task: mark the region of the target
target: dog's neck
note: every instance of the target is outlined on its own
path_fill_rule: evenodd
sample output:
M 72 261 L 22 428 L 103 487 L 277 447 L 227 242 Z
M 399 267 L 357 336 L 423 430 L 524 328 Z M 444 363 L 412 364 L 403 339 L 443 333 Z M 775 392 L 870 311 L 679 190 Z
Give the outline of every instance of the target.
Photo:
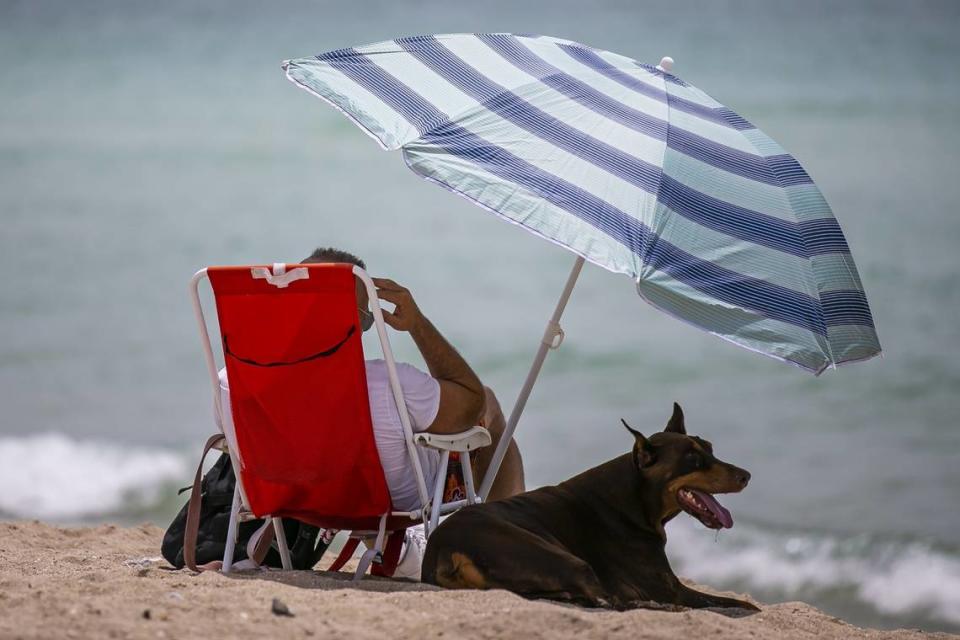
M 646 479 L 635 466 L 633 455 L 628 453 L 586 471 L 560 484 L 561 488 L 568 490 L 597 513 L 601 520 L 622 533 L 633 535 L 645 532 L 665 544 L 666 538 L 662 520 L 663 510 L 661 491 L 652 487 L 650 480 Z

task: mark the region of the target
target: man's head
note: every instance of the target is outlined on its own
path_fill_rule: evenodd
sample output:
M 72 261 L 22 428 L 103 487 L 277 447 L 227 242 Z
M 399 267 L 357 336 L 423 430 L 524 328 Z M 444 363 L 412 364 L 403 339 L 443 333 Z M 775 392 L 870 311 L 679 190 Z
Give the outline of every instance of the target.
M 348 252 L 332 247 L 316 248 L 306 259 L 302 260 L 301 264 L 322 263 L 348 263 L 356 265 L 366 270 L 365 262 L 358 257 Z
M 365 270 L 366 266 L 363 260 L 348 252 L 331 247 L 316 249 L 306 258 L 300 264 L 335 263 L 347 263 L 355 265 Z M 356 292 L 362 330 L 367 331 L 373 324 L 373 316 L 368 307 L 369 299 L 366 289 L 358 277 L 356 283 Z

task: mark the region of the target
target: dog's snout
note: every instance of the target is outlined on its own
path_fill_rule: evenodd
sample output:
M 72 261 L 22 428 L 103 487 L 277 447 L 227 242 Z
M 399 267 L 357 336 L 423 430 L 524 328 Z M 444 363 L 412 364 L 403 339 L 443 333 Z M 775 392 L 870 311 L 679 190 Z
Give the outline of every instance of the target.
M 741 488 L 745 488 L 749 482 L 751 475 L 748 471 L 741 469 L 737 469 L 735 475 L 736 481 L 740 484 Z

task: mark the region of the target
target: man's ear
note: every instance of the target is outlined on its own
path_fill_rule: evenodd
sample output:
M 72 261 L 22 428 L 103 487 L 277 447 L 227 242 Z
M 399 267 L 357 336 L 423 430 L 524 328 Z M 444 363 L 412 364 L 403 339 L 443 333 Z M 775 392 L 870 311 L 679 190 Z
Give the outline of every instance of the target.
M 677 433 L 682 435 L 686 435 L 683 412 L 679 404 L 675 402 L 673 405 L 673 413 L 664 431 L 665 432 Z
M 653 448 L 645 437 L 639 431 L 633 430 L 623 418 L 621 421 L 628 431 L 633 435 L 635 440 L 633 450 L 632 450 L 635 465 L 638 469 L 642 469 L 651 465 L 655 462 L 655 457 Z

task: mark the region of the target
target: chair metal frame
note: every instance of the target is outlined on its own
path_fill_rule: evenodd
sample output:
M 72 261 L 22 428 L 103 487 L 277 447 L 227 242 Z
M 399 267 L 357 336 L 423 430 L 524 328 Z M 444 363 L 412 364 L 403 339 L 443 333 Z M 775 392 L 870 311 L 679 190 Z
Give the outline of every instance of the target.
M 483 501 L 474 489 L 470 451 L 490 444 L 491 439 L 486 429 L 476 426 L 461 433 L 440 435 L 423 432 L 414 434 L 397 372 L 396 364 L 374 283 L 365 270 L 352 264 L 353 273 L 363 284 L 368 295 L 381 350 L 386 364 L 392 393 L 403 429 L 409 461 L 414 471 L 421 507 L 413 511 L 389 511 L 381 515 L 377 531 L 352 531 L 349 536 L 365 539 L 374 538 L 374 545 L 362 555 L 354 579 L 359 580 L 374 561 L 380 561 L 384 550 L 388 517 L 408 517 L 412 523 L 422 520 L 427 538 L 437 528 L 440 516 L 470 504 Z M 199 290 L 200 282 L 207 278 L 207 268 L 195 272 L 190 282 L 190 291 L 214 398 L 214 408 L 217 425 L 226 437 L 228 429 L 233 430 L 233 425 L 225 425 L 219 376 Z M 238 472 L 228 528 L 222 571 L 227 574 L 232 567 L 239 522 L 257 518 L 246 506 L 248 501 Z M 467 492 L 466 499 L 443 503 L 442 497 L 451 450 L 460 452 Z M 277 287 L 294 286 L 296 279 L 288 268 L 296 269 L 302 266 L 274 263 L 272 267 L 250 266 L 252 277 L 265 278 Z M 428 488 L 417 451 L 418 446 L 440 450 L 440 463 L 432 491 Z M 280 516 L 263 515 L 273 525 L 283 568 L 292 569 L 290 556 Z M 234 447 L 224 444 L 222 450 L 230 456 L 234 469 L 241 469 L 240 457 Z

